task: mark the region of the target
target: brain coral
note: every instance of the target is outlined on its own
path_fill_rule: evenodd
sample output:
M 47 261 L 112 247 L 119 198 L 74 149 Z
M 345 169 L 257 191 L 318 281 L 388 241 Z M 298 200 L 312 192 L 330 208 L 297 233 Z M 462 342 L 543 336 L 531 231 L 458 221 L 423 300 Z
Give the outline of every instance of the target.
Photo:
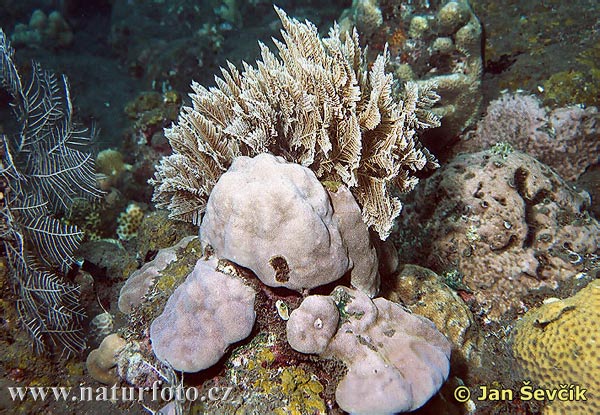
M 577 294 L 564 300 L 552 299 L 536 309 L 529 311 L 515 326 L 513 337 L 513 351 L 522 369 L 523 379 L 530 379 L 536 386 L 553 389 L 566 387 L 560 385 L 578 385 L 587 391 L 585 396 L 588 400 L 568 400 L 564 401 L 557 399 L 548 403 L 543 412 L 544 415 L 584 415 L 600 413 L 600 354 L 597 349 L 600 342 L 600 280 L 594 280 Z
M 471 154 L 458 155 L 415 190 L 413 202 L 407 204 L 402 219 L 400 252 L 405 262 L 415 262 L 441 273 L 457 271 L 489 317 L 495 319 L 510 308 L 520 306 L 520 299 L 530 290 L 546 286 L 552 288 L 560 281 L 570 278 L 584 270 L 584 257 L 596 251 L 600 242 L 600 224 L 586 212 L 590 202 L 588 193 L 577 191 L 549 168 L 527 154 L 497 146 L 490 150 Z
M 342 34 L 336 25 L 330 32 L 328 37 L 321 40 L 315 25 L 288 18 L 282 10 L 276 8 L 283 25 L 283 42 L 275 41 L 279 54 L 279 59 L 266 46 L 261 44 L 261 59 L 255 68 L 245 63 L 241 74 L 232 64 L 222 70 L 223 78 L 216 78 L 217 87 L 208 89 L 196 83 L 192 84 L 192 107 L 183 107 L 176 125 L 164 132 L 173 148 L 173 154 L 162 159 L 152 183 L 155 187 L 153 199 L 158 208 L 167 208 L 172 218 L 199 224 L 213 186 L 237 156 L 251 156 L 268 152 L 310 168 L 320 180 L 342 183 L 351 190 L 361 208 L 363 220 L 384 239 L 388 237 L 394 218 L 400 214 L 401 204 L 391 193 L 393 186 L 407 192 L 417 183 L 415 172 L 424 168 L 437 166 L 432 155 L 422 147 L 415 136 L 416 130 L 439 125 L 438 119 L 428 110 L 438 99 L 430 84 L 407 83 L 401 91 L 402 101 L 397 101 L 393 92 L 393 76 L 385 72 L 386 57 L 380 55 L 370 67 L 359 45 L 357 32 Z
M 153 350 L 158 359 L 169 364 L 176 370 L 187 372 L 196 372 L 207 368 L 217 363 L 224 354 L 228 346 L 247 337 L 252 330 L 255 319 L 254 303 L 255 293 L 253 289 L 245 285 L 241 280 L 219 272 L 215 270 L 217 264 L 216 260 L 207 261 L 199 260 L 191 274 L 189 274 L 184 283 L 179 286 L 167 301 L 163 313 L 153 321 L 150 327 L 150 334 Z

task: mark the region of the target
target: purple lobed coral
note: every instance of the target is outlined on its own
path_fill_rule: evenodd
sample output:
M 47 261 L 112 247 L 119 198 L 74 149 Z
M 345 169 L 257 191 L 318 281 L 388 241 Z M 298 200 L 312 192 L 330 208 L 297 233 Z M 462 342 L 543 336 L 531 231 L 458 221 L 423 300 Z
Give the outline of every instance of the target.
M 153 321 L 150 327 L 150 334 L 153 350 L 158 359 L 169 364 L 176 370 L 187 372 L 196 372 L 207 368 L 217 363 L 224 354 L 229 345 L 244 339 L 251 333 L 256 315 L 254 309 L 255 291 L 236 278 L 216 271 L 217 260 L 199 260 L 194 269 L 188 276 L 183 284 L 178 287 L 166 303 L 163 313 Z
M 375 251 L 370 242 L 368 229 L 362 220 L 360 209 L 351 193 L 343 186 L 329 194 L 311 170 L 298 164 L 286 162 L 283 158 L 267 154 L 261 154 L 252 158 L 239 157 L 234 160 L 230 169 L 219 178 L 210 195 L 200 229 L 200 238 L 204 248 L 209 246 L 216 255 L 252 270 L 262 282 L 269 286 L 284 287 L 299 291 L 316 287 L 337 280 L 351 269 L 351 284 L 374 296 L 379 288 L 378 262 Z
M 291 314 L 287 324 L 287 339 L 292 348 L 303 353 L 316 353 L 323 357 L 341 359 L 348 367 L 348 371 L 336 388 L 336 401 L 342 409 L 351 413 L 366 414 L 390 414 L 415 410 L 427 402 L 440 388 L 449 374 L 451 344 L 436 328 L 434 324 L 426 318 L 412 314 L 397 304 L 383 298 L 371 299 L 360 291 L 339 286 L 335 289 L 331 296 L 309 296 Z

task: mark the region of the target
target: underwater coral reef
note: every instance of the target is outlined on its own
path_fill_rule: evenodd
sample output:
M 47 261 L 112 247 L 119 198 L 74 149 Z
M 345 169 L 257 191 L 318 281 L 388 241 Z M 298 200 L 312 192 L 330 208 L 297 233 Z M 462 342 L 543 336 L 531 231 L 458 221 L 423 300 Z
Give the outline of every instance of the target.
M 355 414 L 530 415 L 566 413 L 584 415 L 598 413 L 598 343 L 600 302 L 600 141 L 597 85 L 600 5 L 591 1 L 391 0 L 282 1 L 188 0 L 0 0 L 0 268 L 0 414 Z

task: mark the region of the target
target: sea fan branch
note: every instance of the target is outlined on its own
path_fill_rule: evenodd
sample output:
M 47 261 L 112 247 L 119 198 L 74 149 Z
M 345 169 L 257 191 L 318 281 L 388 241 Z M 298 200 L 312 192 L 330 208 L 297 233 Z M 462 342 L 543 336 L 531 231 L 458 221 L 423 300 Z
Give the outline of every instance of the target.
M 86 136 L 86 130 L 75 128 L 72 121 L 72 111 L 68 83 L 65 77 L 58 78 L 34 62 L 31 82 L 25 91 L 13 61 L 14 52 L 0 29 L 0 86 L 11 95 L 13 110 L 21 129 L 13 134 L 0 136 L 0 183 L 4 197 L 0 199 L 0 233 L 18 300 L 16 306 L 23 327 L 33 340 L 33 347 L 36 352 L 59 351 L 62 356 L 81 352 L 86 347 L 81 325 L 84 315 L 79 303 L 79 288 L 63 281 L 58 274 L 67 274 L 74 261 L 73 253 L 78 248 L 82 234 L 76 227 L 64 224 L 58 217 L 70 208 L 76 198 L 96 199 L 101 193 L 96 186 L 95 172 L 92 155 L 85 148 L 94 138 Z

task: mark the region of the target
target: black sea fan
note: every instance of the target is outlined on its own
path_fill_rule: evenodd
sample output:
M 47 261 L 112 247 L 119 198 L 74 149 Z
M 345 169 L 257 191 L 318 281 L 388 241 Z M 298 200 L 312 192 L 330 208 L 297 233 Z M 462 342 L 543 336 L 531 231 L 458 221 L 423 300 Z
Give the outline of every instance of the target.
M 68 272 L 74 260 L 73 253 L 78 247 L 83 233 L 77 227 L 63 223 L 60 218 L 71 206 L 76 198 L 96 199 L 101 193 L 96 184 L 93 156 L 87 149 L 94 135 L 86 135 L 87 129 L 79 129 L 72 123 L 72 109 L 66 77 L 57 78 L 53 73 L 46 71 L 33 62 L 31 82 L 24 89 L 21 80 L 13 61 L 14 51 L 0 28 L 0 87 L 9 94 L 18 132 L 0 135 L 0 236 L 7 256 L 15 291 L 18 297 L 17 308 L 22 325 L 30 333 L 36 353 L 57 352 L 68 355 L 82 351 L 86 347 L 81 325 L 84 315 L 79 303 L 79 287 L 63 280 L 62 276 Z

